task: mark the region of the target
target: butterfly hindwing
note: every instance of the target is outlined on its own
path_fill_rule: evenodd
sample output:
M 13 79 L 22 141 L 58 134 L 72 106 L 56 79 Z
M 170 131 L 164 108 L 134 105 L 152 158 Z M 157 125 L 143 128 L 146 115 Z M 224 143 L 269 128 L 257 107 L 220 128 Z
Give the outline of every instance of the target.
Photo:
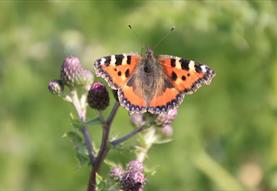
M 151 101 L 147 110 L 152 113 L 156 114 L 167 111 L 170 109 L 172 109 L 178 107 L 180 103 L 181 103 L 183 99 L 183 95 L 174 87 L 170 85 L 168 86 L 164 86 L 163 90 L 157 95 L 153 97 L 153 98 Z M 165 81 L 167 81 L 166 78 Z
M 122 106 L 131 112 L 145 112 L 146 110 L 146 102 L 143 96 L 139 94 L 138 95 L 134 88 L 134 87 L 127 85 L 120 89 L 118 90 L 118 94 L 119 100 Z
M 118 55 L 114 55 L 103 57 L 97 60 L 94 65 L 96 72 L 97 76 L 100 76 L 105 79 L 108 83 L 113 89 L 117 89 L 125 85 L 130 77 L 134 72 L 137 65 L 141 59 L 140 55 L 134 54 L 116 54 Z
M 196 91 L 202 84 L 206 84 L 208 85 L 211 81 L 215 74 L 213 70 L 208 67 L 208 66 L 197 63 L 195 61 L 182 58 L 173 56 L 162 55 L 158 57 L 158 62 L 162 65 L 164 73 L 166 74 L 168 78 L 177 90 L 185 94 L 190 94 Z

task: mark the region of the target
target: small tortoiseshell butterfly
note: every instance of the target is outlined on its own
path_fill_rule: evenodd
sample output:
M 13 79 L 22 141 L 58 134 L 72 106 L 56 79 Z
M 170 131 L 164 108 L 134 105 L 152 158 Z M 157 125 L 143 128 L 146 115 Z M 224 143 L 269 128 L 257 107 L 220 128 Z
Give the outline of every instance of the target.
M 143 56 L 134 53 L 126 54 L 120 54 L 103 57 L 97 60 L 94 65 L 97 76 L 100 76 L 106 80 L 112 89 L 118 90 L 118 97 L 121 105 L 129 111 L 132 112 L 141 112 L 139 113 L 149 112 L 154 114 L 158 114 L 169 110 L 178 107 L 186 94 L 191 94 L 197 90 L 202 84 L 210 84 L 211 80 L 215 76 L 215 72 L 206 65 L 202 65 L 194 61 L 174 56 L 162 55 L 155 57 L 152 50 L 148 48 L 145 55 Z

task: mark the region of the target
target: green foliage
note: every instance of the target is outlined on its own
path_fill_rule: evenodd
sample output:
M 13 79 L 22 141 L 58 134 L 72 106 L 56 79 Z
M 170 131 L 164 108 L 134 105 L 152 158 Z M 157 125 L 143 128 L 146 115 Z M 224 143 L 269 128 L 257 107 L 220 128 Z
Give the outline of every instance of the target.
M 166 40 L 155 49 L 155 54 L 167 54 L 185 57 L 207 64 L 217 72 L 211 86 L 202 88 L 192 96 L 187 96 L 179 110 L 177 118 L 174 122 L 174 135 L 170 144 L 154 145 L 146 161 L 147 166 L 155 167 L 156 174 L 148 177 L 145 190 L 229 190 L 233 188 L 253 190 L 277 190 L 277 129 L 276 125 L 277 97 L 277 5 L 275 1 L 245 1 L 232 0 L 226 1 L 97 1 L 0 1 L 0 97 L 1 101 L 0 114 L 0 189 L 5 190 L 52 190 L 85 190 L 89 173 L 87 166 L 79 168 L 71 144 L 60 137 L 66 132 L 70 140 L 81 147 L 77 154 L 80 160 L 86 163 L 87 154 L 80 143 L 79 131 L 72 127 L 68 118 L 69 105 L 47 91 L 47 83 L 50 79 L 59 77 L 59 69 L 65 56 L 72 55 L 80 57 L 81 62 L 87 69 L 92 70 L 92 63 L 99 57 L 116 53 L 130 52 L 134 51 L 139 52 L 145 43 L 153 47 L 174 24 L 176 30 L 169 35 Z M 122 135 L 132 130 L 127 112 L 122 108 L 116 117 L 112 129 L 113 134 Z M 109 154 L 109 160 L 121 163 L 128 161 L 131 157 L 131 153 Z M 91 126 L 90 131 L 93 139 L 99 145 L 100 131 L 98 126 Z M 132 25 L 142 42 L 129 31 L 128 24 Z M 88 115 L 91 119 L 95 119 L 95 113 L 90 110 Z M 108 173 L 109 168 L 103 167 L 103 174 Z

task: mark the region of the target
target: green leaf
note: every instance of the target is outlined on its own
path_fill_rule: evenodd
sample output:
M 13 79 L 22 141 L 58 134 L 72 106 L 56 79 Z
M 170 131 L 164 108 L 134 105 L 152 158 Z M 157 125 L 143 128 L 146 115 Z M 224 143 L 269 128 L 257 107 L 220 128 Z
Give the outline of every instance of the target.
M 104 163 L 111 167 L 114 167 L 119 165 L 114 162 L 110 160 L 106 159 L 105 158 Z
M 79 132 L 73 129 L 67 132 L 63 135 L 63 137 L 67 137 L 73 144 L 74 148 L 75 149 L 77 158 L 80 163 L 81 166 L 85 164 L 89 164 L 89 159 L 87 150 L 86 146 L 83 142 L 83 138 L 82 137 L 79 133 Z
M 71 113 L 70 114 L 70 120 L 73 127 L 78 129 L 82 127 L 83 127 L 82 121 L 81 123 L 80 120 L 77 118 Z
M 99 185 L 103 180 L 103 179 L 97 172 L 96 177 L 96 184 Z
M 85 164 L 89 164 L 89 159 L 86 147 L 84 144 L 79 144 L 76 148 L 76 154 L 81 166 L 83 166 Z
M 172 141 L 172 139 L 160 139 L 156 141 L 155 140 L 154 144 L 164 144 L 168 143 Z
M 110 190 L 109 189 L 110 187 L 108 183 L 97 173 L 96 176 L 96 180 L 97 190 L 102 191 Z
M 62 136 L 65 137 L 69 138 L 69 139 L 74 145 L 78 145 L 78 144 L 82 143 L 82 136 L 77 132 L 73 130 L 71 130 L 67 132 Z
M 95 118 L 97 119 L 93 119 L 86 122 L 86 125 L 91 126 L 99 124 L 101 124 L 101 122 L 100 118 Z

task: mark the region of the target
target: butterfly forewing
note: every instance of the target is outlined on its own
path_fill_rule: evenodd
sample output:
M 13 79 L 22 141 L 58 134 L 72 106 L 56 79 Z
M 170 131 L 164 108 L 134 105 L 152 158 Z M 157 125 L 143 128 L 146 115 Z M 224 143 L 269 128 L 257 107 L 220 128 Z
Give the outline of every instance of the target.
M 137 54 L 116 54 L 118 55 L 114 55 L 103 57 L 97 60 L 94 65 L 96 72 L 97 75 L 100 76 L 106 80 L 113 89 L 117 89 L 125 85 L 127 82 L 129 78 L 134 72 L 137 65 L 141 59 L 141 57 Z
M 177 90 L 183 93 L 188 93 L 186 94 L 192 93 L 198 89 L 203 83 L 205 84 L 209 84 L 211 80 L 214 76 L 215 75 L 214 71 L 209 68 L 208 66 L 197 63 L 195 61 L 182 58 L 173 56 L 162 55 L 158 57 L 158 62 L 162 65 L 164 73 L 166 74 L 168 78 Z

